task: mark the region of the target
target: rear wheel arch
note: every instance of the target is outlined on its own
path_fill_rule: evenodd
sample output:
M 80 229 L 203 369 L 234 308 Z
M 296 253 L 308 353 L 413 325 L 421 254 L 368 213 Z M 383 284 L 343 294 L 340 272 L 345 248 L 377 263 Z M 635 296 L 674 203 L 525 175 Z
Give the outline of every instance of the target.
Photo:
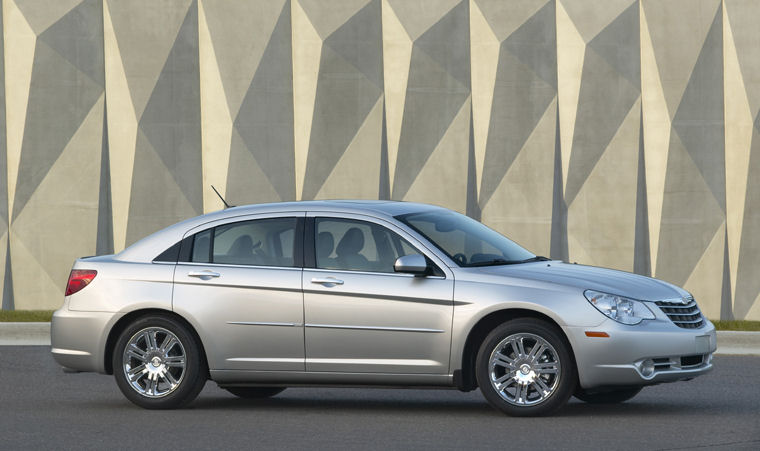
M 471 391 L 478 387 L 475 372 L 477 355 L 481 345 L 486 338 L 495 328 L 508 321 L 521 318 L 534 318 L 544 321 L 558 331 L 560 336 L 568 347 L 575 368 L 577 373 L 577 366 L 575 356 L 575 352 L 569 339 L 557 322 L 549 316 L 538 311 L 520 308 L 509 308 L 492 312 L 480 319 L 470 330 L 466 339 L 462 355 L 461 367 L 455 378 L 457 388 L 463 391 Z
M 142 317 L 156 315 L 171 318 L 180 322 L 188 329 L 200 346 L 200 350 L 205 361 L 208 365 L 208 360 L 202 340 L 193 325 L 182 316 L 172 311 L 161 309 L 142 309 L 127 313 L 115 323 L 109 332 L 106 342 L 104 352 L 104 366 L 106 374 L 113 375 L 113 361 L 112 363 L 114 349 L 121 334 L 130 324 Z

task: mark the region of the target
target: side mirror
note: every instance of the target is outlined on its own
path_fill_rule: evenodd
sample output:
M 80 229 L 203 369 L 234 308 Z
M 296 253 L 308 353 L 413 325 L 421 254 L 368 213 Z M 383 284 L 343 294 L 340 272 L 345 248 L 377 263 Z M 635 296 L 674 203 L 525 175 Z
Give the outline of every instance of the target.
M 430 270 L 426 259 L 423 255 L 417 254 L 400 256 L 394 263 L 394 271 L 401 273 L 408 273 L 421 276 L 429 274 Z

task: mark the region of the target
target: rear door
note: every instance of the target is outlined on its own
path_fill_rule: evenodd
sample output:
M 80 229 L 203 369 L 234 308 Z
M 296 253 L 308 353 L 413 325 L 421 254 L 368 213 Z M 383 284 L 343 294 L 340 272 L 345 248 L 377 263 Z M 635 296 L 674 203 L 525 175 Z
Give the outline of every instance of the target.
M 183 248 L 175 271 L 173 303 L 174 310 L 193 322 L 203 341 L 212 370 L 304 370 L 303 299 L 301 289 L 303 223 L 304 212 L 250 216 L 208 224 L 191 231 L 183 241 Z

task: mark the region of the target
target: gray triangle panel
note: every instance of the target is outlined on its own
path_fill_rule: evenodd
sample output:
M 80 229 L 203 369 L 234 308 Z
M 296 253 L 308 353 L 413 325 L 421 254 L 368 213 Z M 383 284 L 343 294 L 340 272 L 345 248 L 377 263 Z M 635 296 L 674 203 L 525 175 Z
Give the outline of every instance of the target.
M 1 297 L 2 310 L 14 310 L 15 308 L 12 273 L 11 268 L 11 263 L 10 240 L 6 240 L 6 255 L 3 278 L 3 283 Z
M 700 172 L 701 176 L 710 187 L 713 196 L 725 213 L 725 159 L 723 75 L 723 40 L 721 7 L 716 14 L 673 120 L 673 128 L 680 138 Z
M 445 71 L 426 54 L 413 46 L 401 132 L 396 163 L 396 168 L 389 168 L 395 171 L 392 198 L 400 200 L 404 197 L 467 98 L 470 91 Z M 447 42 L 442 40 L 438 45 L 447 48 Z
M 101 151 L 101 161 L 97 226 L 96 251 L 96 255 L 112 254 L 114 252 L 113 239 L 113 221 L 110 182 L 111 177 L 110 170 L 110 159 L 108 142 L 108 104 L 104 101 L 104 108 Z
M 281 14 L 275 27 L 235 120 L 234 125 L 244 142 L 246 149 L 250 152 L 269 179 L 269 183 L 273 186 L 282 200 L 295 200 L 295 174 L 293 104 L 291 51 L 291 27 L 290 12 L 287 8 Z M 229 178 L 228 183 L 228 190 L 238 182 L 235 178 Z M 233 168 L 229 167 L 232 175 Z
M 198 24 L 196 7 L 190 7 L 186 16 L 142 116 L 139 122 L 139 126 L 197 213 L 201 213 L 203 209 L 202 191 L 200 103 L 199 83 Z
M 38 38 L 49 46 L 85 74 L 93 81 L 101 86 L 105 85 L 104 75 L 103 18 L 102 0 L 84 0 L 42 33 Z
M 465 87 L 470 88 L 470 69 L 469 14 L 468 2 L 463 1 L 449 11 L 414 42 L 415 50 L 423 51 L 442 67 L 448 74 L 457 80 Z
M 724 213 L 716 202 L 705 198 L 710 195 L 709 188 L 701 181 L 698 169 L 687 161 L 690 157 L 687 152 L 680 150 L 680 146 L 673 143 L 678 137 L 672 136 L 667 166 L 657 261 L 656 276 L 674 284 L 683 285 L 699 262 L 714 236 L 725 219 Z
M 489 130 L 482 176 L 479 202 L 482 207 L 486 205 L 513 163 L 556 95 L 556 89 L 542 80 L 531 70 L 521 63 L 515 63 L 515 59 L 502 43 L 494 88 L 492 108 L 490 113 Z
M 728 231 L 727 228 L 724 237 L 724 250 L 723 267 L 721 293 L 720 306 L 720 320 L 733 320 L 734 318 L 732 301 L 731 278 L 729 255 L 729 250 Z
M 134 161 L 129 211 L 126 236 L 126 245 L 128 246 L 150 234 L 182 220 L 196 216 L 203 213 L 189 204 L 185 194 L 178 189 L 176 181 L 170 172 L 165 167 L 160 157 L 152 150 L 149 142 L 142 132 L 138 132 Z
M 477 179 L 477 166 L 475 154 L 474 135 L 474 127 L 472 109 L 471 103 L 470 113 L 469 134 L 468 152 L 467 175 L 467 183 L 466 212 L 467 216 L 480 220 L 482 215 L 482 211 L 478 202 Z
M 380 89 L 370 80 L 365 77 L 329 47 L 323 45 L 319 74 L 304 182 L 302 198 L 306 200 L 314 198 L 358 131 L 382 93 Z
M 17 217 L 60 155 L 103 92 L 103 87 L 95 83 L 86 75 L 42 42 L 38 40 L 35 52 L 20 161 L 17 179 L 13 212 L 13 218 Z
M 269 177 L 262 177 L 262 172 L 266 174 L 265 169 L 259 164 L 238 133 L 233 132 L 231 142 L 230 154 L 225 199 L 233 205 L 239 205 L 286 200 L 294 200 L 281 198 L 271 184 Z M 286 182 L 293 182 L 293 178 L 283 177 Z M 294 192 L 294 187 L 290 190 Z
M 760 174 L 760 114 L 758 114 L 752 136 L 751 151 L 748 170 L 749 174 L 745 195 L 744 211 L 736 277 L 736 285 L 734 303 L 734 313 L 737 319 L 743 319 L 749 311 L 760 294 L 760 277 L 758 277 L 758 267 L 760 267 L 760 178 L 752 174 Z
M 640 114 L 639 125 L 638 162 L 637 173 L 636 209 L 634 239 L 634 256 L 633 269 L 635 273 L 648 276 L 651 276 L 651 259 L 649 231 L 648 204 L 647 192 L 644 141 L 643 108 Z
M 555 141 L 555 149 L 553 179 L 552 214 L 550 245 L 550 258 L 557 259 L 567 262 L 569 258 L 568 234 L 567 219 L 567 207 L 563 195 L 563 182 L 560 137 L 560 124 L 559 109 L 557 108 L 556 118 Z
M 7 230 L 8 211 L 7 180 L 7 145 L 6 122 L 5 87 L 5 82 L 0 83 L 0 179 L 4 180 L 0 182 L 0 236 Z M 5 80 L 5 61 L 4 54 L 5 52 L 3 26 L 3 17 L 2 8 L 0 8 L 0 80 Z
M 381 28 L 381 5 L 380 0 L 372 0 L 324 41 L 324 45 L 328 46 L 352 65 L 368 79 L 372 81 L 379 89 L 383 89 L 382 33 Z
M 592 50 L 587 49 L 583 69 L 581 86 L 577 106 L 572 149 L 568 171 L 565 194 L 566 202 L 570 205 L 579 192 L 640 95 L 639 89 L 629 83 L 627 79 L 617 72 Z M 630 152 L 636 152 L 636 143 L 631 142 Z
M 380 176 L 378 192 L 378 199 L 385 200 L 390 199 L 390 186 L 389 171 L 388 152 L 387 131 L 386 129 L 387 123 L 385 99 L 383 105 L 383 118 L 382 127 L 380 169 Z
M 628 80 L 639 91 L 641 85 L 640 76 L 641 72 L 639 3 L 634 1 L 627 9 L 618 16 L 587 44 L 620 74 Z
M 531 68 L 542 80 L 557 89 L 557 63 L 555 2 L 548 2 L 544 6 L 507 38 L 503 45 L 524 64 Z

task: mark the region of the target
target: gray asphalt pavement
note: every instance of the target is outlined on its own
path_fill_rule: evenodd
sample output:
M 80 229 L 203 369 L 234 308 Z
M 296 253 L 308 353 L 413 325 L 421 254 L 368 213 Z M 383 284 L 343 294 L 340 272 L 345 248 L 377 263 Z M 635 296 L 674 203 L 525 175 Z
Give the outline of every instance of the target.
M 0 450 L 31 449 L 305 449 L 398 449 L 583 449 L 760 449 L 760 357 L 740 356 L 716 356 L 714 372 L 692 381 L 649 387 L 630 402 L 611 406 L 592 406 L 573 400 L 554 416 L 546 418 L 508 418 L 490 408 L 478 391 L 463 393 L 452 390 L 409 390 L 310 388 L 289 389 L 274 398 L 261 401 L 239 400 L 210 382 L 191 408 L 177 411 L 148 411 L 135 407 L 121 395 L 112 377 L 92 374 L 63 374 L 49 355 L 49 348 L 40 346 L 18 347 L 0 346 Z

